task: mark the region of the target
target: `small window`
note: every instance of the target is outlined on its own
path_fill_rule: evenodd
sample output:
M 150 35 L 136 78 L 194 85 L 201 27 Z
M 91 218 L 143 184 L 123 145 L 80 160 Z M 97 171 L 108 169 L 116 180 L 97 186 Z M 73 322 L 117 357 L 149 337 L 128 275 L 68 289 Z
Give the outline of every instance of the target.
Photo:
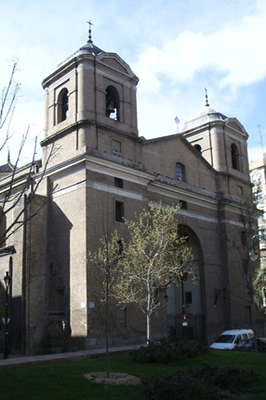
M 194 147 L 201 155 L 202 150 L 201 146 L 199 144 L 195 144 L 197 145 L 194 145 Z
M 185 201 L 180 201 L 180 203 L 179 204 L 181 209 L 187 209 L 187 202 Z
M 116 178 L 115 176 L 114 181 L 114 186 L 119 188 L 123 189 L 123 180 L 119 178 Z
M 243 246 L 246 246 L 247 242 L 247 235 L 246 231 L 242 231 L 241 234 L 241 242 Z
M 186 181 L 185 172 L 185 166 L 181 163 L 176 163 L 176 178 L 177 180 L 185 182 Z
M 63 89 L 60 93 L 58 97 L 58 123 L 59 123 L 67 119 L 68 117 L 69 106 L 68 101 L 68 91 L 67 89 Z
M 116 201 L 115 204 L 115 221 L 120 222 L 124 222 L 124 203 L 119 201 Z
M 111 86 L 108 86 L 106 90 L 106 116 L 114 120 L 118 120 L 120 119 L 119 100 L 119 96 L 118 92 L 115 87 Z
M 122 151 L 122 146 L 121 142 L 114 139 L 112 141 L 112 151 L 115 153 L 121 153 Z
M 232 168 L 233 168 L 237 170 L 241 169 L 240 168 L 239 161 L 239 154 L 237 146 L 234 144 L 232 144 L 231 147 L 231 152 Z
M 192 304 L 192 292 L 185 292 L 185 303 L 188 304 Z
M 237 189 L 238 193 L 238 196 L 243 196 L 243 187 L 239 185 L 238 185 Z

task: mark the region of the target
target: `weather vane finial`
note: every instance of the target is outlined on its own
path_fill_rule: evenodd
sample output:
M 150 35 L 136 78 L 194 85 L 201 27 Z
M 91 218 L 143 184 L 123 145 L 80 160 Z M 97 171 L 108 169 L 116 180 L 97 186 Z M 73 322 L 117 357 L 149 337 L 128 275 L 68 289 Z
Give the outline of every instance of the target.
M 89 34 L 88 39 L 89 39 L 88 42 L 91 43 L 92 43 L 91 28 L 91 27 L 93 24 L 92 25 L 91 20 L 87 21 L 87 22 L 89 25 L 89 32 L 88 30 Z
M 208 107 L 209 107 L 208 96 L 208 92 L 206 87 L 205 90 L 205 97 L 206 101 L 205 106 Z

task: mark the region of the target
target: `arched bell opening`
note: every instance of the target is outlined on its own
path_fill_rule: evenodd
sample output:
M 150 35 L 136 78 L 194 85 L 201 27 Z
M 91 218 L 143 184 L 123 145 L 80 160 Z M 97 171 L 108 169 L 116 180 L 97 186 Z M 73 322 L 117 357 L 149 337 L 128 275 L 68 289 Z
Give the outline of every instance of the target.
M 120 120 L 120 111 L 119 107 L 120 105 L 119 96 L 118 92 L 115 87 L 111 86 L 108 86 L 106 90 L 106 116 L 114 120 Z
M 69 108 L 68 90 L 65 88 L 61 90 L 60 94 L 59 92 L 58 101 L 58 123 L 59 123 L 67 119 L 68 118 Z
M 231 156 L 232 168 L 238 170 L 240 170 L 239 153 L 237 146 L 233 143 L 231 146 Z

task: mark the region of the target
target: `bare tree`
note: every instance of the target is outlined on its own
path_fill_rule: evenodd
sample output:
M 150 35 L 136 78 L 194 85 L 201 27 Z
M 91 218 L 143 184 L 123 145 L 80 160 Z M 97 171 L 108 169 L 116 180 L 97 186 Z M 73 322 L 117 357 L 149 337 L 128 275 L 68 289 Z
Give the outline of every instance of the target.
M 23 167 L 19 167 L 19 163 L 21 159 L 21 155 L 29 135 L 30 127 L 29 125 L 25 133 L 21 137 L 16 158 L 15 163 L 11 164 L 9 156 L 6 168 L 1 173 L 2 179 L 0 185 L 0 247 L 4 246 L 8 238 L 12 235 L 38 213 L 45 204 L 45 202 L 32 214 L 27 214 L 26 211 L 43 178 L 49 162 L 54 153 L 54 146 L 52 149 L 43 168 L 41 174 L 38 173 L 41 162 L 36 160 L 37 148 L 37 137 L 35 139 L 30 163 Z M 18 67 L 17 62 L 14 62 L 11 71 L 7 86 L 2 91 L 2 95 L 0 105 L 0 151 L 7 150 L 9 142 L 12 137 L 11 129 L 13 118 L 15 112 L 17 99 L 20 88 L 20 84 L 15 82 L 15 77 Z M 6 224 L 6 217 L 11 210 L 16 208 L 19 203 L 23 198 L 23 205 L 10 223 Z
M 0 107 L 0 129 L 1 133 L 5 128 L 5 133 L 0 139 L 0 152 L 4 148 L 7 142 L 11 138 L 10 132 L 10 128 L 12 120 L 13 115 L 15 110 L 15 105 L 18 93 L 20 88 L 20 84 L 19 84 L 14 81 L 14 77 L 17 70 L 17 62 L 14 62 L 9 79 L 7 86 L 2 90 L 2 95 Z
M 105 304 L 105 333 L 106 355 L 106 375 L 108 379 L 110 372 L 109 349 L 109 319 L 110 297 L 114 296 L 114 292 L 115 282 L 118 276 L 119 260 L 121 253 L 121 241 L 116 230 L 115 232 L 105 234 L 100 240 L 98 249 L 95 253 L 89 252 L 88 256 L 89 268 L 101 288 L 101 295 L 102 300 Z M 93 264 L 94 268 L 91 268 Z

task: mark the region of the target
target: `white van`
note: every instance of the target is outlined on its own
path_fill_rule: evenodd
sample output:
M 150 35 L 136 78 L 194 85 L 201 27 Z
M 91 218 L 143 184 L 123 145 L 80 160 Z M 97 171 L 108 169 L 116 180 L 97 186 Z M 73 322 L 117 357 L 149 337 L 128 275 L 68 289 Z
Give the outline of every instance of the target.
M 223 332 L 218 338 L 210 347 L 212 349 L 222 349 L 231 350 L 235 348 L 248 349 L 253 348 L 254 342 L 254 334 L 253 330 L 249 329 L 237 329 L 235 330 L 228 330 Z

